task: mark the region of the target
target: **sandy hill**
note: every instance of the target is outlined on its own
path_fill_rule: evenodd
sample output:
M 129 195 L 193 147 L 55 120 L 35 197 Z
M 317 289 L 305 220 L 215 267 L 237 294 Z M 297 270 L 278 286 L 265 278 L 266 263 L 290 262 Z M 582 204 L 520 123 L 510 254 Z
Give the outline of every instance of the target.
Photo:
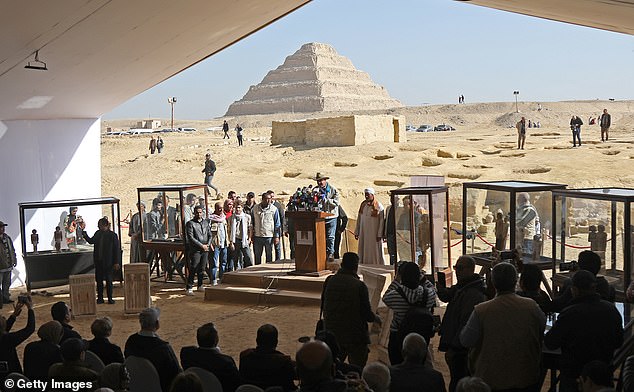
M 225 118 L 233 125 L 239 121 L 245 128 L 245 147 L 238 147 L 235 137 L 228 142 L 222 140 L 222 131 L 204 131 L 207 127 L 220 125 L 223 118 L 206 121 L 177 121 L 175 126 L 195 126 L 200 131 L 189 134 L 162 134 L 166 147 L 161 155 L 148 155 L 148 136 L 104 137 L 102 142 L 103 194 L 122 198 L 122 211 L 134 207 L 136 187 L 166 183 L 200 183 L 205 152 L 211 152 L 218 166 L 216 182 L 224 193 L 231 189 L 241 193 L 273 189 L 282 194 L 311 183 L 311 178 L 317 171 L 329 173 L 332 183 L 341 190 L 346 209 L 355 212 L 365 187 L 374 185 L 382 202 L 387 205 L 389 189 L 409 185 L 409 175 L 441 174 L 452 187 L 452 211 L 459 211 L 460 185 L 463 181 L 511 179 L 566 183 L 573 187 L 604 186 L 634 187 L 634 175 L 631 170 L 634 157 L 634 101 L 542 102 L 542 111 L 537 111 L 537 103 L 519 103 L 519 115 L 513 102 L 405 107 L 388 112 L 405 116 L 407 124 L 450 124 L 456 127 L 455 132 L 409 133 L 407 143 L 379 143 L 350 147 L 308 148 L 304 146 L 270 146 L 270 121 L 308 118 L 306 114 L 291 113 Z M 516 131 L 511 127 L 522 115 L 534 121 L 540 121 L 542 128 L 529 128 L 525 151 L 516 151 Z M 598 116 L 604 107 L 612 114 L 611 141 L 601 144 L 599 126 L 587 124 L 589 116 Z M 582 130 L 583 148 L 572 149 L 569 119 L 572 114 L 578 114 L 586 124 Z M 132 120 L 103 121 L 103 127 L 123 128 L 137 122 Z M 310 115 L 316 117 L 346 114 L 342 112 Z

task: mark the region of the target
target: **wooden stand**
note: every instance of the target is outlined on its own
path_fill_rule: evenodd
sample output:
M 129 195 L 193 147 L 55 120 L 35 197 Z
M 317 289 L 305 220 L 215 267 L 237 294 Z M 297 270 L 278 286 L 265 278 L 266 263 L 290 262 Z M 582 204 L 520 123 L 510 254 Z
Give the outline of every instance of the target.
M 74 315 L 94 315 L 97 313 L 96 308 L 96 283 L 94 274 L 83 274 L 81 275 L 70 275 L 69 278 L 70 294 L 71 306 Z
M 285 216 L 293 220 L 295 234 L 295 262 L 296 270 L 288 274 L 295 275 L 319 276 L 329 274 L 330 270 L 326 270 L 326 244 L 325 219 L 333 215 L 332 214 L 314 211 L 300 211 L 294 212 L 288 211 Z
M 123 265 L 124 275 L 124 313 L 138 313 L 144 309 L 150 307 L 150 266 L 146 263 L 132 263 Z

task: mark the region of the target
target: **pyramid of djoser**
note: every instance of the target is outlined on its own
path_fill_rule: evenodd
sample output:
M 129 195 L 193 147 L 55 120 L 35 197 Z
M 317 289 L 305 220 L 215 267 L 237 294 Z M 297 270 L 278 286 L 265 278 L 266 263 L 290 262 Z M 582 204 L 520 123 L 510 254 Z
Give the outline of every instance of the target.
M 349 59 L 338 54 L 331 45 L 320 43 L 307 43 L 283 62 L 277 69 L 270 71 L 258 85 L 250 87 L 242 99 L 231 104 L 225 116 L 280 113 L 285 112 L 319 112 L 388 109 L 404 106 L 397 100 L 392 98 L 384 88 L 374 83 L 366 72 L 357 70 Z

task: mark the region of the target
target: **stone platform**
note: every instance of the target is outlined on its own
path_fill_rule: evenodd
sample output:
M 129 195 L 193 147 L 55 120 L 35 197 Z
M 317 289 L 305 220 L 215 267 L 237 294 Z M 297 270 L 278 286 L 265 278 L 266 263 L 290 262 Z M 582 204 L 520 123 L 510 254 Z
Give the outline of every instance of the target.
M 295 263 L 291 260 L 284 260 L 279 262 L 257 265 L 224 274 L 221 284 L 205 288 L 205 301 L 211 301 L 240 303 L 254 305 L 281 305 L 288 304 L 312 306 L 319 306 L 323 283 L 330 274 L 323 275 L 318 277 L 291 275 L 287 274 L 295 269 Z M 378 307 L 380 297 L 393 278 L 392 266 L 368 266 L 360 265 L 359 274 L 368 287 L 371 303 L 374 310 Z M 333 270 L 337 269 L 338 265 L 329 265 Z
M 295 263 L 289 259 L 283 261 L 253 266 L 236 271 L 225 273 L 222 279 L 222 283 L 217 286 L 213 286 L 205 288 L 205 301 L 236 302 L 257 305 L 281 305 L 285 304 L 306 305 L 320 305 L 320 299 L 323 283 L 330 274 L 317 277 L 290 275 L 288 273 L 295 270 Z

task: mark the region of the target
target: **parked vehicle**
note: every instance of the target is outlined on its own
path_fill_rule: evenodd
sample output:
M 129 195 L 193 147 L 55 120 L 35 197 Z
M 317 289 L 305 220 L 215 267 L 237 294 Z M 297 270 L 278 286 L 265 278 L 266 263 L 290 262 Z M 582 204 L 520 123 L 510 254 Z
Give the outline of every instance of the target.
M 423 124 L 415 131 L 420 132 L 430 132 L 434 130 L 434 127 L 430 125 L 424 124 Z
M 417 129 L 417 127 L 412 125 L 407 125 L 406 127 L 406 131 L 416 131 Z
M 437 132 L 444 131 L 454 131 L 455 129 L 454 127 L 444 124 L 440 124 L 434 128 L 434 131 L 439 131 Z
M 198 131 L 194 128 L 191 128 L 179 127 L 178 130 L 178 132 L 195 132 Z

